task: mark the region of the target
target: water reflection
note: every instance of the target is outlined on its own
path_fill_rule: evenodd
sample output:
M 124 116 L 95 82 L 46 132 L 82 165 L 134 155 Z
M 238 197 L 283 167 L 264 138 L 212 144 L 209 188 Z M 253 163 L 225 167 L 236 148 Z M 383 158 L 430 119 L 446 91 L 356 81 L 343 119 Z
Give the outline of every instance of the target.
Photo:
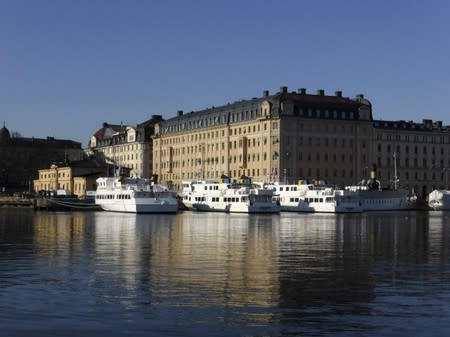
M 270 306 L 278 300 L 277 259 L 273 257 L 277 250 L 278 240 L 271 226 L 272 217 L 257 219 L 243 215 L 225 216 L 213 213 L 202 216 L 192 213 L 175 216 L 167 222 L 167 215 L 162 219 L 151 216 L 106 215 L 102 213 L 95 216 L 96 254 L 97 263 L 96 272 L 114 283 L 126 284 L 128 289 L 138 286 L 149 296 L 149 303 L 155 304 L 192 306 L 211 305 L 241 306 L 246 305 Z
M 320 214 L 251 215 L 185 212 L 175 215 L 140 215 L 99 212 L 59 213 L 6 211 L 2 210 L 0 217 L 0 312 L 13 324 L 20 320 L 14 316 L 20 312 L 37 327 L 44 329 L 44 322 L 62 317 L 75 326 L 80 322 L 89 322 L 89 331 L 101 332 L 105 326 L 125 326 L 127 333 L 135 333 L 150 325 L 162 334 L 175 334 L 188 331 L 193 335 L 207 332 L 193 327 L 218 325 L 239 328 L 229 334 L 266 334 L 279 335 L 283 332 L 324 335 L 334 335 L 346 331 L 362 331 L 369 335 L 393 327 L 402 332 L 419 330 L 428 324 L 438 322 L 440 330 L 448 331 L 449 325 L 440 321 L 450 310 L 449 212 L 403 212 L 330 215 Z M 420 307 L 419 302 L 427 303 L 427 308 Z M 417 323 L 405 323 L 409 318 Z

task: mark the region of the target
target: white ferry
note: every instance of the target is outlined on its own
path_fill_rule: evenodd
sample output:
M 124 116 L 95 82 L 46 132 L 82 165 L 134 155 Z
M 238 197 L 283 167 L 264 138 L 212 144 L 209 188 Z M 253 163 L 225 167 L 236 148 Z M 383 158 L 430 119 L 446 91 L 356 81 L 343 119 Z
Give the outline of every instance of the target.
M 433 190 L 428 196 L 428 204 L 431 209 L 436 210 L 450 210 L 450 191 L 448 190 Z
M 165 186 L 152 183 L 147 179 L 139 178 L 100 177 L 96 180 L 97 188 L 95 195 L 95 203 L 101 207 L 105 211 L 135 213 L 176 213 L 178 209 L 178 204 L 176 192 L 170 190 Z
M 280 212 L 280 206 L 273 198 L 274 190 L 262 188 L 252 184 L 250 179 L 246 177 L 242 183 L 238 184 L 232 184 L 227 177 L 223 177 L 222 182 L 208 181 L 204 180 L 183 182 L 183 186 L 182 195 L 184 204 L 188 209 L 200 211 L 212 211 L 232 213 L 276 213 Z
M 273 189 L 275 196 L 279 201 L 281 207 L 281 211 L 302 212 L 314 212 L 337 213 L 357 213 L 362 211 L 362 208 L 357 197 L 356 193 L 319 185 L 309 184 L 275 184 L 265 184 L 266 188 Z

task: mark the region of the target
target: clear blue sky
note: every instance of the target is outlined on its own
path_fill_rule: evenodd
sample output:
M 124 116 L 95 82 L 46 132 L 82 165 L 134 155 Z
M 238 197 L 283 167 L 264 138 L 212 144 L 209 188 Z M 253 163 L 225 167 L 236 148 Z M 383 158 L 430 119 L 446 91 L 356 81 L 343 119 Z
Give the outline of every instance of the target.
M 264 89 L 274 92 L 284 85 L 292 91 L 304 86 L 311 93 L 320 88 L 333 95 L 336 89 L 351 97 L 362 92 L 373 104 L 374 119 L 401 119 L 419 121 L 426 118 L 450 123 L 450 36 L 450 1 L 358 1 L 310 1 L 292 0 L 228 1 L 198 0 L 187 1 L 43 0 L 0 0 L 0 117 L 9 129 L 28 137 L 54 137 L 79 141 L 86 145 L 90 137 L 104 122 L 134 124 L 144 121 L 154 114 L 162 114 L 166 119 L 175 116 L 177 110 L 190 111 L 261 95 Z

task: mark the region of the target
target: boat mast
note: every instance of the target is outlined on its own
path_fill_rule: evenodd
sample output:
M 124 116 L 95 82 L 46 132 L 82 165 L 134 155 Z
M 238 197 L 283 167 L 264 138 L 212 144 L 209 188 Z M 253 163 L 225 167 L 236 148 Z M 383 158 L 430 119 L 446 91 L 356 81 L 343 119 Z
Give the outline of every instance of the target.
M 394 190 L 397 190 L 397 186 L 398 182 L 397 173 L 396 156 L 396 152 L 393 153 L 394 165 Z

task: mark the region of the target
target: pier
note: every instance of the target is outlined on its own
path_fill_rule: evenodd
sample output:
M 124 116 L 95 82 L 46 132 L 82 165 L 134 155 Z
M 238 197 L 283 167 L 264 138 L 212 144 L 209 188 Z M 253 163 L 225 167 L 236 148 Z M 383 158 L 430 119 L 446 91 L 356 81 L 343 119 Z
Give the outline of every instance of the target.
M 10 196 L 0 196 L 0 207 L 34 207 L 34 199 L 20 197 Z

